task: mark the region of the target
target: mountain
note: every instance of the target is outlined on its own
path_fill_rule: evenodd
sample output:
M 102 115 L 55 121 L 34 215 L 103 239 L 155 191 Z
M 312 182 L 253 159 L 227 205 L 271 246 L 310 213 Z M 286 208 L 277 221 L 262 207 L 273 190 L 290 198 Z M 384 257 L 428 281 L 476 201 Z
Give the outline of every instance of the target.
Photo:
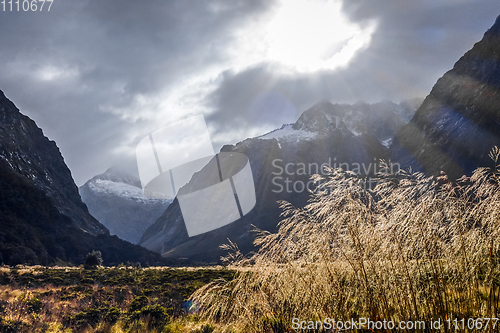
M 104 264 L 109 265 L 122 262 L 163 263 L 163 259 L 157 254 L 109 235 L 109 231 L 89 214 L 86 206 L 81 200 L 76 186 L 56 144 L 45 137 L 33 120 L 21 114 L 12 102 L 0 90 L 0 261 L 9 265 L 22 264 L 37 264 L 48 265 L 58 263 L 81 264 L 87 253 L 93 250 L 100 250 L 103 255 Z
M 252 224 L 264 230 L 275 231 L 282 212 L 278 204 L 278 200 L 286 200 L 297 206 L 303 206 L 310 195 L 306 188 L 314 189 L 309 178 L 312 174 L 321 173 L 323 163 L 332 167 L 341 166 L 355 172 L 366 174 L 374 174 L 374 164 L 381 158 L 386 158 L 387 148 L 396 132 L 407 123 L 415 111 L 415 102 L 396 104 L 388 101 L 374 104 L 359 103 L 354 105 L 338 104 L 322 101 L 304 112 L 294 124 L 284 125 L 279 129 L 258 137 L 245 140 L 234 145 L 224 146 L 220 152 L 236 152 L 244 154 L 249 158 L 255 184 L 256 204 L 252 211 L 235 222 L 215 230 L 193 237 L 188 236 L 177 197 L 159 219 L 147 229 L 141 239 L 140 244 L 167 257 L 185 257 L 195 260 L 212 262 L 217 260 L 225 253 L 218 248 L 221 244 L 227 243 L 227 237 L 237 244 L 244 253 L 254 249 L 253 245 Z M 207 166 L 194 175 L 186 187 L 202 188 L 209 178 Z
M 436 175 L 443 170 L 450 178 L 455 179 L 465 174 L 470 175 L 478 166 L 490 166 L 492 162 L 487 155 L 493 146 L 500 145 L 500 16 L 491 28 L 485 33 L 483 38 L 455 64 L 453 68 L 437 81 L 432 90 L 409 123 L 399 131 L 390 149 L 391 158 L 398 161 L 402 167 L 413 167 L 413 169 Z
M 126 174 L 115 168 L 110 168 L 105 172 L 92 178 L 83 185 L 79 190 L 82 200 L 87 206 L 91 215 L 94 217 L 108 229 L 112 235 L 116 235 L 122 239 L 137 244 L 145 231 L 166 209 L 172 200 L 163 200 L 151 199 L 144 195 L 139 178 Z
M 4 93 L 0 90 L 0 160 L 4 161 L 12 171 L 30 180 L 32 184 L 45 193 L 60 212 L 69 217 L 75 226 L 92 235 L 108 234 L 108 230 L 88 214 L 87 208 L 82 202 L 78 193 L 78 189 L 73 180 L 70 171 L 66 165 L 55 142 L 47 139 L 35 122 L 26 116 L 22 115 L 12 102 L 5 97 Z

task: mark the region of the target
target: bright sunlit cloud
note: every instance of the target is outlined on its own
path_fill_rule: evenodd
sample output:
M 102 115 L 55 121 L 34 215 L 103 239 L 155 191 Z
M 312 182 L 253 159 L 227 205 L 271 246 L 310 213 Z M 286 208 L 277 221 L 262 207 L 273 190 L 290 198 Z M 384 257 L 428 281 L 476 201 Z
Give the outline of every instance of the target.
M 74 69 L 62 68 L 50 65 L 40 67 L 40 69 L 34 73 L 38 79 L 42 81 L 52 81 L 56 80 L 65 79 L 78 75 L 78 71 Z
M 347 65 L 358 51 L 368 46 L 375 28 L 374 24 L 363 27 L 350 21 L 342 14 L 340 1 L 316 0 L 299 0 L 287 1 L 283 0 L 279 9 L 267 28 L 269 44 L 268 57 L 273 60 L 302 72 L 311 72 L 323 69 L 333 69 Z
M 217 110 L 209 109 L 203 100 L 217 89 L 224 72 L 228 71 L 234 73 L 243 72 L 249 68 L 263 64 L 269 65 L 268 69 L 279 75 L 309 74 L 322 70 L 331 70 L 347 66 L 355 55 L 369 46 L 376 27 L 374 22 L 362 25 L 351 21 L 342 11 L 342 2 L 338 0 L 282 0 L 263 14 L 249 21 L 232 32 L 224 51 L 224 56 L 214 63 L 205 63 L 204 67 L 185 75 L 176 86 L 171 86 L 155 96 L 136 96 L 133 104 L 120 109 L 112 105 L 104 107 L 115 114 L 120 114 L 122 118 L 131 121 L 151 119 L 156 126 L 164 125 L 192 114 L 209 114 Z M 260 132 L 225 131 L 224 142 L 235 142 L 246 137 L 263 133 L 261 127 Z
M 233 42 L 226 47 L 226 62 L 218 64 L 223 70 L 242 71 L 249 67 L 262 63 L 274 64 L 275 71 L 285 74 L 302 73 L 311 73 L 321 70 L 329 70 L 347 66 L 355 55 L 369 46 L 376 27 L 376 21 L 360 23 L 353 22 L 342 12 L 342 2 L 338 0 L 281 0 L 266 13 L 260 17 L 249 22 L 233 32 Z

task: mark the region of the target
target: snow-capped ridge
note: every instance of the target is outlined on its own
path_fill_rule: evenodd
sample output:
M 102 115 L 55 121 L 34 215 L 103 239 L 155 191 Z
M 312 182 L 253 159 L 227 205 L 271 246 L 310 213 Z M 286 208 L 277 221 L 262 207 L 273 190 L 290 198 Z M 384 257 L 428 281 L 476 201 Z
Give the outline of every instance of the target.
M 273 139 L 291 141 L 296 140 L 308 140 L 313 139 L 318 134 L 303 130 L 296 130 L 293 128 L 293 124 L 285 124 L 280 128 L 272 131 L 265 134 L 256 138 L 260 139 L 265 140 Z
M 135 187 L 142 188 L 140 180 L 138 178 L 128 174 L 121 170 L 117 167 L 109 167 L 105 172 L 94 177 L 90 180 L 106 180 L 118 183 L 122 183 L 130 185 Z
M 116 168 L 110 168 L 103 173 L 94 177 L 88 181 L 79 189 L 82 199 L 88 207 L 90 213 L 109 229 L 110 233 L 130 242 L 137 244 L 144 231 L 163 213 L 172 201 L 172 199 L 153 199 L 148 197 L 144 193 L 139 179 Z
M 162 200 L 157 199 L 153 199 L 146 196 L 141 188 L 125 183 L 121 182 L 117 182 L 109 180 L 100 179 L 96 179 L 89 183 L 89 187 L 94 191 L 103 194 L 115 195 L 126 199 L 138 201 L 146 203 L 151 202 L 157 202 Z M 165 199 L 165 201 L 172 201 L 169 199 Z
M 355 136 L 360 136 L 364 134 L 370 134 L 377 138 L 382 145 L 387 147 L 385 143 L 395 135 L 396 131 L 407 123 L 417 108 L 416 101 L 408 102 L 402 102 L 398 104 L 389 101 L 385 101 L 371 104 L 362 102 L 358 102 L 354 104 L 332 104 L 331 102 L 323 101 L 303 112 L 297 121 L 292 127 L 296 130 L 304 130 L 316 133 L 325 134 L 333 130 L 341 130 L 345 129 Z

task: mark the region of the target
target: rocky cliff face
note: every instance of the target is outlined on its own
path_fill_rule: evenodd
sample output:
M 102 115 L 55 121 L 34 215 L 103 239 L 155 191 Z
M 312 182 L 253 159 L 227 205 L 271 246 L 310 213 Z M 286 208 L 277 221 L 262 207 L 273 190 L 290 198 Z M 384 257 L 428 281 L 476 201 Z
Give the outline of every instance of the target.
M 94 217 L 106 227 L 107 227 L 112 235 L 116 235 L 122 239 L 137 244 L 145 231 L 166 209 L 172 200 L 163 200 L 151 199 L 144 195 L 141 185 L 140 180 L 130 175 L 124 173 L 114 168 L 110 168 L 105 172 L 92 178 L 83 185 L 79 190 L 83 201 L 88 207 L 90 213 Z
M 13 103 L 5 97 L 4 93 L 0 90 L 0 159 L 6 162 L 10 170 L 30 180 L 36 187 L 44 192 L 62 214 L 68 216 L 73 224 L 82 230 L 92 235 L 109 234 L 108 230 L 88 213 L 87 207 L 82 202 L 70 172 L 55 142 L 48 139 L 44 136 L 42 130 L 38 128 L 34 121 L 20 113 Z
M 165 261 L 157 254 L 109 235 L 109 231 L 89 214 L 79 195 L 78 190 L 64 161 L 55 143 L 47 139 L 33 121 L 20 113 L 18 109 L 0 92 L 0 261 L 9 265 L 22 264 L 40 264 L 44 265 L 59 264 L 81 264 L 89 251 L 98 250 L 102 252 L 105 265 L 113 265 L 128 261 L 155 264 L 161 264 Z
M 482 39 L 456 63 L 452 69 L 439 79 L 413 118 L 398 134 L 390 150 L 390 156 L 404 167 L 409 167 L 432 174 L 436 174 L 443 170 L 454 180 L 464 174 L 471 174 L 474 169 L 480 166 L 491 166 L 488 153 L 494 145 L 500 145 L 500 16 L 491 28 L 487 31 Z
M 275 231 L 282 212 L 278 204 L 278 200 L 286 200 L 297 206 L 302 206 L 310 196 L 307 188 L 314 189 L 309 179 L 312 174 L 321 173 L 323 164 L 333 167 L 342 166 L 356 172 L 373 174 L 373 163 L 386 156 L 387 147 L 398 129 L 410 119 L 415 110 L 410 103 L 395 104 L 388 102 L 374 104 L 336 105 L 329 102 L 321 102 L 304 112 L 295 124 L 285 125 L 279 129 L 262 136 L 245 140 L 235 145 L 224 146 L 221 151 L 242 153 L 248 156 L 254 178 L 257 202 L 251 212 L 235 222 L 213 231 L 189 238 L 177 199 L 169 206 L 165 212 L 143 235 L 140 244 L 152 250 L 162 253 L 168 257 L 185 257 L 202 261 L 216 261 L 225 253 L 217 248 L 222 244 L 227 243 L 227 237 L 237 243 L 243 252 L 248 252 L 254 249 L 252 245 L 253 237 L 251 233 L 252 224 L 264 230 Z M 202 183 L 205 177 L 202 171 L 194 175 L 190 183 Z M 354 170 L 361 165 L 360 169 Z

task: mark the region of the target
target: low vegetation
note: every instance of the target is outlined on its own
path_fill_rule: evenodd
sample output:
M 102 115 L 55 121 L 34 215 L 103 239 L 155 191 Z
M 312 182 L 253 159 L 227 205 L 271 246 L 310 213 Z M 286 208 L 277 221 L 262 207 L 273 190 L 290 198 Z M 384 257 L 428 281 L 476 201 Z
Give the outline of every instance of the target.
M 490 155 L 494 163 L 494 167 L 477 169 L 471 177 L 463 177 L 455 183 L 450 182 L 445 174 L 438 177 L 427 177 L 421 173 L 403 172 L 396 175 L 379 173 L 379 185 L 373 190 L 366 190 L 365 180 L 350 172 L 330 169 L 327 176 L 315 176 L 318 186 L 306 207 L 296 208 L 283 201 L 284 218 L 276 235 L 260 231 L 256 243 L 261 249 L 249 258 L 244 257 L 233 242 L 225 247 L 232 252 L 227 258 L 234 268 L 241 271 L 237 278 L 227 281 L 215 281 L 198 290 L 192 298 L 201 306 L 201 317 L 219 326 L 222 332 L 292 332 L 294 319 L 309 322 L 322 322 L 324 318 L 333 318 L 337 321 L 347 321 L 365 318 L 398 322 L 405 321 L 451 321 L 452 328 L 442 324 L 437 331 L 493 332 L 499 330 L 499 325 L 484 327 L 467 325 L 470 318 L 499 318 L 500 262 L 500 149 L 494 148 Z M 464 318 L 465 330 L 454 330 L 453 323 L 456 318 L 459 325 Z M 316 327 L 306 332 L 325 332 L 324 328 Z M 374 330 L 364 326 L 356 331 L 370 332 Z
M 199 320 L 197 313 L 197 306 L 190 299 L 190 295 L 198 288 L 216 279 L 232 280 L 235 272 L 221 268 L 144 268 L 123 266 L 114 268 L 92 267 L 92 269 L 72 268 L 17 267 L 13 268 L 6 267 L 0 268 L 0 332 L 116 332 L 213 332 L 213 327 Z M 89 261 L 94 264 L 99 255 L 93 252 Z
M 80 264 L 85 259 L 85 255 L 93 250 L 101 252 L 104 265 L 115 266 L 122 262 L 138 262 L 144 265 L 148 262 L 152 265 L 178 265 L 176 261 L 164 259 L 158 254 L 141 247 L 121 240 L 117 237 L 104 234 L 93 236 L 73 224 L 70 218 L 59 211 L 45 192 L 35 186 L 32 181 L 11 170 L 7 162 L 0 158 L 0 263 L 12 266 L 20 264 L 39 265 L 63 265 Z
M 366 319 L 385 322 L 420 321 L 428 325 L 417 329 L 375 329 L 366 324 L 353 330 L 359 332 L 387 331 L 428 332 L 497 332 L 500 324 L 492 320 L 487 327 L 485 318 L 499 318 L 500 287 L 500 149 L 494 148 L 490 155 L 494 163 L 493 167 L 477 169 L 472 176 L 451 182 L 444 173 L 437 177 L 427 177 L 421 173 L 401 172 L 395 175 L 379 173 L 375 190 L 366 185 L 367 180 L 349 171 L 331 168 L 326 176 L 314 175 L 318 185 L 305 208 L 297 208 L 285 202 L 281 203 L 284 217 L 275 235 L 256 229 L 259 252 L 245 257 L 232 242 L 224 246 L 230 252 L 225 259 L 230 267 L 186 269 L 126 267 L 104 268 L 99 251 L 87 255 L 85 268 L 4 267 L 0 269 L 0 332 L 183 332 L 200 333 L 223 332 L 339 332 L 322 325 L 327 318 L 343 322 Z M 431 329 L 430 323 L 437 320 L 442 321 L 438 329 Z

